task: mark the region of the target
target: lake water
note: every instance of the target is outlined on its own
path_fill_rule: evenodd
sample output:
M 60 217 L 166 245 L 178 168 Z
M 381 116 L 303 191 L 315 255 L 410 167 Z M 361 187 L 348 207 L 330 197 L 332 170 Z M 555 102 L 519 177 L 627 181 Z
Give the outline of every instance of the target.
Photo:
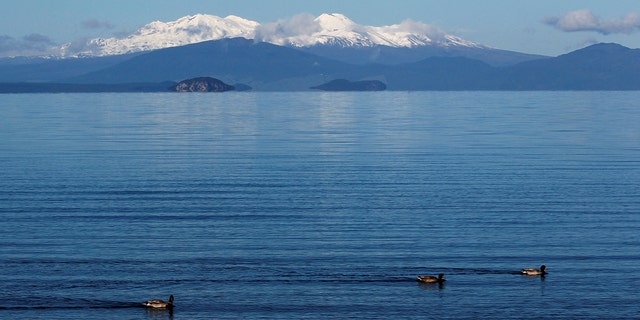
M 0 95 L 0 319 L 467 319 L 631 319 L 640 316 L 640 92 L 491 92 L 255 93 L 209 94 L 46 94 Z M 173 293 L 176 306 L 174 312 L 145 310 L 139 303 L 151 298 L 166 298 Z M 445 273 L 447 280 L 443 286 L 417 284 L 416 275 Z M 549 266 L 546 278 L 519 276 L 520 268 Z

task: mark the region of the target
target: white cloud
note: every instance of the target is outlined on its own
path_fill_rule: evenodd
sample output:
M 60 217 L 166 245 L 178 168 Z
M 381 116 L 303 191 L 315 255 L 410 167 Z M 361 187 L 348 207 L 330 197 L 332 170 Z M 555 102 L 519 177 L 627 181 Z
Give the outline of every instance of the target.
M 6 35 L 0 35 L 0 57 L 19 56 L 40 55 L 48 53 L 55 44 L 49 37 L 39 34 L 33 33 L 20 38 L 16 38 Z
M 445 38 L 446 34 L 436 26 L 430 25 L 420 22 L 414 21 L 410 19 L 407 19 L 398 24 L 387 26 L 379 27 L 382 31 L 398 33 L 399 32 L 414 34 L 425 35 L 435 41 L 441 40 Z
M 590 9 L 582 9 L 566 13 L 562 16 L 546 17 L 543 22 L 560 30 L 568 32 L 587 31 L 597 32 L 603 34 L 622 33 L 629 34 L 640 31 L 640 16 L 636 13 L 630 13 L 623 17 L 606 20 L 594 15 Z
M 288 19 L 260 25 L 255 29 L 255 40 L 282 45 L 290 44 L 303 46 L 316 44 L 317 42 L 328 43 L 335 38 L 341 38 L 354 43 L 379 44 L 403 46 L 409 46 L 426 42 L 449 42 L 448 36 L 437 27 L 408 19 L 398 24 L 377 27 L 357 24 L 343 15 L 334 13 L 335 14 L 324 14 L 318 17 L 307 14 L 301 14 Z
M 312 15 L 308 14 L 300 14 L 286 20 L 282 19 L 272 23 L 263 24 L 258 26 L 255 31 L 255 38 L 257 41 L 272 42 L 275 40 L 290 37 L 305 35 L 310 35 L 321 30 L 321 27 Z
M 96 19 L 88 19 L 90 20 L 86 20 L 81 23 L 83 28 L 88 29 L 112 29 L 115 27 L 112 23 L 105 21 L 100 21 Z

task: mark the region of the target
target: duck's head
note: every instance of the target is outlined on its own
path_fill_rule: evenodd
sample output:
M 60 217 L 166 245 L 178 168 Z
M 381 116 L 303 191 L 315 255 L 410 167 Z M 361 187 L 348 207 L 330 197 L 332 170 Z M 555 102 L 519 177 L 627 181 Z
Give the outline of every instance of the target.
M 442 281 L 445 280 L 445 275 L 441 273 L 439 274 L 438 275 L 438 280 Z
M 544 272 L 547 268 L 545 265 L 541 265 L 540 270 L 541 271 L 543 271 Z

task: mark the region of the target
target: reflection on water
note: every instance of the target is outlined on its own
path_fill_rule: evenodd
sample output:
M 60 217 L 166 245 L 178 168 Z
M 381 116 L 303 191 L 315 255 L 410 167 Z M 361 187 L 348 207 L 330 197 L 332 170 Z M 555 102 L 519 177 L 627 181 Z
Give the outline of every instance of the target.
M 160 320 L 164 319 L 173 320 L 174 318 L 174 311 L 172 310 L 164 310 L 148 308 L 144 308 L 146 309 L 146 315 L 148 319 Z
M 266 318 L 502 318 L 634 318 L 639 311 L 636 299 L 640 213 L 640 115 L 637 92 L 503 92 L 249 93 L 213 94 L 110 94 L 0 95 L 0 213 L 4 218 L 0 228 L 0 292 L 6 293 L 0 305 L 0 318 L 58 319 L 149 318 L 157 319 Z M 98 307 L 120 305 L 109 301 L 138 301 L 168 293 L 179 297 L 175 313 L 131 307 Z M 442 287 L 416 284 L 415 276 L 443 272 L 448 280 Z M 544 263 L 552 267 L 546 277 L 519 276 L 519 269 Z M 593 281 L 595 275 L 606 275 L 607 281 Z M 33 308 L 47 305 L 54 301 L 55 308 Z

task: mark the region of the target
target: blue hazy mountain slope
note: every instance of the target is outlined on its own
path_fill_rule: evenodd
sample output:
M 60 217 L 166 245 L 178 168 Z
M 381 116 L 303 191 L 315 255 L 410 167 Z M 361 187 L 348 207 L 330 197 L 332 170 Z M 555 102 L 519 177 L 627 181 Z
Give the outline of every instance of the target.
M 525 62 L 506 69 L 504 84 L 502 88 L 513 90 L 640 90 L 640 49 L 631 49 L 614 43 L 602 43 L 553 58 Z
M 413 63 L 394 65 L 353 65 L 321 57 L 290 48 L 238 38 L 206 42 L 198 44 L 160 50 L 137 56 L 129 60 L 102 70 L 71 79 L 70 82 L 93 83 L 148 82 L 174 81 L 201 76 L 212 76 L 229 83 L 246 83 L 258 90 L 304 90 L 331 80 L 343 78 L 354 81 L 364 79 L 377 79 L 386 83 L 389 90 L 633 90 L 640 89 L 640 50 L 627 48 L 616 44 L 598 44 L 557 57 L 524 62 L 508 67 L 494 67 L 478 60 L 459 57 L 432 57 Z
M 329 80 L 334 77 L 361 76 L 363 68 L 306 53 L 290 48 L 262 42 L 258 43 L 242 38 L 234 38 L 206 42 L 178 47 L 157 50 L 133 58 L 120 64 L 81 76 L 68 79 L 69 82 L 88 83 L 154 82 L 165 81 L 178 81 L 188 78 L 207 76 L 215 77 L 228 83 L 245 83 L 255 88 L 263 88 L 284 81 L 289 83 L 281 85 L 283 89 L 305 89 L 323 80 Z
M 432 57 L 419 62 L 401 65 L 387 68 L 384 73 L 390 90 L 640 90 L 640 50 L 627 48 L 617 44 L 597 44 L 561 56 L 530 61 L 507 67 L 492 67 L 482 62 L 465 58 L 442 58 Z
M 460 57 L 479 60 L 493 66 L 510 66 L 522 62 L 546 58 L 546 56 L 536 55 L 486 47 L 450 47 L 428 46 L 404 47 L 393 47 L 380 45 L 368 47 L 348 47 L 325 45 L 317 45 L 313 46 L 297 48 L 302 51 L 348 63 L 361 65 L 368 64 L 378 64 L 393 65 L 416 62 L 431 57 Z
M 75 77 L 112 66 L 132 58 L 139 54 L 121 55 L 100 57 L 82 58 L 59 59 L 41 58 L 28 58 L 24 57 L 0 59 L 0 82 L 44 82 L 61 81 L 68 78 Z
M 502 80 L 502 74 L 498 68 L 492 67 L 481 61 L 458 57 L 431 57 L 415 63 L 406 64 L 390 67 L 386 67 L 383 73 L 386 80 L 389 90 L 491 90 L 499 87 Z
M 228 83 L 244 83 L 257 90 L 269 90 L 290 91 L 305 90 L 336 79 L 346 79 L 350 81 L 369 80 L 379 80 L 386 84 L 388 90 L 640 90 L 640 49 L 632 49 L 616 44 L 598 44 L 556 57 L 523 62 L 512 66 L 496 67 L 481 61 L 462 57 L 430 57 L 417 62 L 392 65 L 374 64 L 350 64 L 308 53 L 293 48 L 264 43 L 259 43 L 242 38 L 233 38 L 199 43 L 185 46 L 162 49 L 134 56 L 122 61 L 101 61 L 107 67 L 61 80 L 62 75 L 88 68 L 90 64 L 82 59 L 45 63 L 38 74 L 42 82 L 51 81 L 81 84 L 153 83 L 169 81 L 175 82 L 196 77 L 213 77 Z M 4 87 L 11 87 L 5 82 L 20 82 L 21 76 L 15 73 L 18 66 L 8 64 L 0 67 L 0 73 L 10 70 L 17 80 L 13 80 L 5 74 L 1 77 Z M 24 70 L 38 70 L 37 65 Z

